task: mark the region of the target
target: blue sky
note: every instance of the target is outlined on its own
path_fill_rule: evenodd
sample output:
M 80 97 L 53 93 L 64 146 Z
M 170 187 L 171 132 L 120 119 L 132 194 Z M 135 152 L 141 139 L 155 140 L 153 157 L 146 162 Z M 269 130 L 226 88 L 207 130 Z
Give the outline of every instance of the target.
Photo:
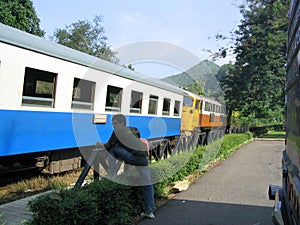
M 99 15 L 103 16 L 103 26 L 110 46 L 117 51 L 125 46 L 147 41 L 166 43 L 169 47 L 183 50 L 188 52 L 202 60 L 209 59 L 209 54 L 204 50 L 208 49 L 214 51 L 227 43 L 217 43 L 214 37 L 218 32 L 229 36 L 229 32 L 236 30 L 238 24 L 240 23 L 241 17 L 238 7 L 242 2 L 242 0 L 187 0 L 183 1 L 173 0 L 150 1 L 146 0 L 109 1 L 95 0 L 33 0 L 33 4 L 37 14 L 41 21 L 40 25 L 42 29 L 46 31 L 46 37 L 53 35 L 55 28 L 62 28 L 79 20 L 87 20 L 92 21 L 95 15 Z M 140 72 L 145 72 L 142 68 L 153 69 L 153 60 L 157 65 L 163 73 L 175 73 L 174 70 L 182 70 L 181 65 L 172 65 L 172 62 L 165 63 L 153 58 L 146 62 L 133 62 L 135 68 L 141 66 Z M 221 65 L 232 59 L 227 59 L 215 62 Z M 164 66 L 167 71 L 162 71 Z

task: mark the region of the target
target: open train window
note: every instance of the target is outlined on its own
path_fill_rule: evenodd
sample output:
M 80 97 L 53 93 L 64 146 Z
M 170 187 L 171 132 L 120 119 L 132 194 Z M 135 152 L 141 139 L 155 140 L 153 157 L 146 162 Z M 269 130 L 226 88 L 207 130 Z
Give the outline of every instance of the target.
M 164 115 L 169 116 L 170 114 L 170 102 L 171 100 L 167 98 L 164 98 L 163 105 L 163 110 L 162 115 Z
M 157 114 L 158 98 L 158 96 L 150 95 L 149 103 L 148 114 Z
M 71 108 L 76 109 L 82 109 L 93 110 L 94 106 L 94 99 L 95 89 L 96 83 L 91 81 L 81 79 L 77 78 L 74 78 L 73 91 L 72 99 L 72 103 Z
M 44 71 L 36 69 L 26 67 L 25 70 L 24 82 L 23 86 L 22 105 L 25 106 L 51 107 L 52 109 L 54 106 L 55 96 L 55 92 L 56 80 L 57 74 L 46 71 Z
M 175 100 L 174 110 L 173 115 L 175 116 L 179 116 L 180 108 L 180 101 Z
M 108 111 L 114 111 L 118 112 L 121 111 L 122 94 L 122 90 L 124 89 L 117 87 L 108 85 L 107 88 L 107 92 L 106 101 L 105 110 Z
M 143 93 L 135 91 L 132 91 L 131 94 L 130 111 L 132 113 L 136 113 L 140 114 L 141 112 L 142 107 L 142 103 Z

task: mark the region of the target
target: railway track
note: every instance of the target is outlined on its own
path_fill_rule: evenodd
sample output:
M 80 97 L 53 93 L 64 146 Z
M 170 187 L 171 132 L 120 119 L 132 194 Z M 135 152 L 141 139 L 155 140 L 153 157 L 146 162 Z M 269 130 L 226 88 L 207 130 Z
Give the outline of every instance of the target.
M 39 169 L 33 168 L 27 168 L 25 169 L 21 169 L 17 170 L 9 171 L 5 173 L 4 172 L 0 173 L 0 186 L 1 188 L 13 183 L 16 183 L 20 181 L 30 179 L 38 176 L 41 174 Z

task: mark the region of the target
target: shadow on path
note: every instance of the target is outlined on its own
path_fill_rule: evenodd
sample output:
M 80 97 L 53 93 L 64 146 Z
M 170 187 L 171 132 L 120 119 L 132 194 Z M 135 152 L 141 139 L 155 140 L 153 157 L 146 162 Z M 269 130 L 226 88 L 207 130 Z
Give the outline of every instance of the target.
M 150 219 L 144 218 L 138 225 L 206 225 L 272 225 L 271 216 L 272 211 L 272 207 L 260 206 L 247 205 L 239 204 L 233 204 L 213 202 L 193 201 L 188 200 L 172 199 L 160 208 L 156 213 L 156 219 Z

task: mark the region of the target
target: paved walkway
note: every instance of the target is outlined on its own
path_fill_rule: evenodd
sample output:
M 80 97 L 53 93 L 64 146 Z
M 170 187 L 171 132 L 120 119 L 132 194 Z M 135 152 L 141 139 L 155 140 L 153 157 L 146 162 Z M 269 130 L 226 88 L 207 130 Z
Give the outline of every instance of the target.
M 32 200 L 38 196 L 49 192 L 50 191 L 32 196 L 18 200 L 8 203 L 0 205 L 0 225 L 20 225 L 25 221 L 29 220 L 31 218 L 32 214 L 29 210 L 28 203 Z
M 33 197 L 30 197 L 19 200 L 12 202 L 6 204 L 0 205 L 0 224 L 2 224 L 4 222 L 5 225 L 18 225 L 23 221 L 30 219 L 32 214 L 29 211 L 28 206 L 27 208 L 27 203 L 35 197 L 36 196 L 31 196 Z
M 281 185 L 281 157 L 284 146 L 284 141 L 254 141 L 244 146 L 235 153 L 228 159 L 222 162 L 217 166 L 194 182 L 189 189 L 178 194 L 171 200 L 166 203 L 155 212 L 156 218 L 152 219 L 145 218 L 138 225 L 224 225 L 272 225 L 271 216 L 273 202 L 268 199 L 268 185 L 271 184 Z

